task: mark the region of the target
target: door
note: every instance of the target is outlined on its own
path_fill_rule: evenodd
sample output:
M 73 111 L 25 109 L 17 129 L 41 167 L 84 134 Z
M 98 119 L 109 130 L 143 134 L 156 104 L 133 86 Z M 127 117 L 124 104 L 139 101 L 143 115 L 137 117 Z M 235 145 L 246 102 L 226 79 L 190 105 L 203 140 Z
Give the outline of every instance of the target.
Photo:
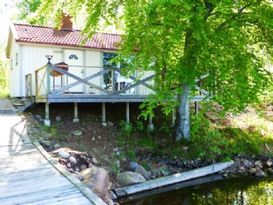
M 83 62 L 83 51 L 75 50 L 64 50 L 64 62 L 68 64 L 69 65 L 68 72 L 80 78 L 83 78 L 84 69 Z M 80 83 L 82 84 L 80 84 L 69 89 L 69 92 L 74 93 L 83 93 L 84 89 L 84 84 Z M 69 77 L 67 79 L 67 83 L 70 84 L 76 82 L 77 80 L 73 78 Z
M 51 76 L 51 81 L 50 79 L 51 85 L 50 84 L 51 88 L 51 92 L 53 90 L 56 90 L 62 87 L 66 84 L 66 79 L 65 81 L 66 77 L 64 76 L 55 76 L 57 77 Z M 51 60 L 51 63 L 54 64 L 58 63 L 63 62 L 63 52 L 60 50 L 57 50 L 53 51 L 53 56 Z

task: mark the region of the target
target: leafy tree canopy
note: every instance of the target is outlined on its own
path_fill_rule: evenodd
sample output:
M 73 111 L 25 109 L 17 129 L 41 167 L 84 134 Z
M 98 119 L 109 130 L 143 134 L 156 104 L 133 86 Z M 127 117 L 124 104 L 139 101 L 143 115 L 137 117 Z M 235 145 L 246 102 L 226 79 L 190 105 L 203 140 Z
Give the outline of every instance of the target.
M 65 1 L 51 0 L 45 0 L 40 3 L 36 12 L 42 16 L 53 12 L 58 20 L 63 10 L 75 17 L 80 13 L 86 14 L 85 33 L 91 35 L 102 21 L 111 24 L 123 21 L 125 26 L 121 50 L 123 56 L 130 56 L 132 69 L 137 67 L 142 69 L 155 71 L 157 77 L 155 81 L 157 93 L 154 103 L 149 104 L 154 105 L 163 104 L 169 112 L 172 105 L 182 104 L 183 99 L 178 97 L 177 104 L 169 103 L 164 99 L 172 99 L 176 96 L 185 95 L 188 100 L 187 89 L 191 90 L 190 95 L 194 96 L 196 92 L 195 87 L 196 79 L 205 74 L 209 75 L 203 83 L 204 88 L 210 92 L 212 97 L 227 109 L 238 110 L 253 102 L 257 101 L 259 94 L 272 83 L 271 75 L 265 67 L 266 63 L 271 62 L 273 38 L 273 7 L 270 0 L 143 0 L 69 0 Z M 182 110 L 186 108 L 182 106 Z

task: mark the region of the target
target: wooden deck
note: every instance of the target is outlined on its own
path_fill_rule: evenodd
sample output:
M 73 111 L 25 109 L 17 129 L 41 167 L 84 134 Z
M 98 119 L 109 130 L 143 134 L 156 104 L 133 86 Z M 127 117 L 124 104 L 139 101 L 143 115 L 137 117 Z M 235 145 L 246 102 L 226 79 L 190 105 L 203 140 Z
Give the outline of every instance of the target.
M 73 185 L 70 181 L 62 175 L 54 168 L 48 162 L 36 148 L 31 143 L 26 134 L 26 122 L 19 117 L 14 115 L 8 116 L 0 116 L 0 126 L 1 130 L 0 141 L 0 205 L 27 205 L 25 204 L 37 205 L 87 205 L 94 204 L 81 193 L 78 188 Z

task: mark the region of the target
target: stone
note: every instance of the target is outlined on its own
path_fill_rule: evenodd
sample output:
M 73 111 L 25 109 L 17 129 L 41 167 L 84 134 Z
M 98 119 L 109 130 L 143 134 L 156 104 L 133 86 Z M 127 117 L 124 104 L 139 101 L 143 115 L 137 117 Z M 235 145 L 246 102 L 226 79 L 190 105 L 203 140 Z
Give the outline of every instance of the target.
M 144 177 L 140 174 L 135 172 L 127 171 L 125 172 L 123 172 L 117 175 L 117 181 L 121 186 L 125 186 L 134 184 L 141 183 L 146 181 Z
M 188 146 L 183 146 L 182 149 L 184 152 L 187 152 L 189 148 Z
M 71 164 L 75 165 L 77 163 L 77 159 L 75 157 L 71 156 L 67 159 L 69 160 Z
M 257 162 L 256 160 L 254 164 L 256 168 L 258 168 L 262 169 L 263 167 L 263 165 L 261 161 L 259 159 Z
M 55 118 L 57 122 L 58 122 L 62 121 L 62 117 L 58 115 L 55 117 Z
M 112 127 L 114 126 L 114 123 L 109 121 L 108 123 L 107 121 L 107 126 Z
M 138 165 L 135 171 L 135 172 L 140 174 L 147 180 L 149 180 L 151 177 L 151 172 L 148 172 L 143 166 L 139 165 Z
M 92 159 L 92 163 L 96 165 L 98 164 L 98 162 L 96 158 L 94 156 Z
M 255 176 L 258 177 L 262 178 L 266 177 L 266 173 L 259 168 L 258 167 L 255 173 Z
M 73 135 L 78 137 L 82 135 L 82 131 L 80 130 L 76 130 L 72 131 L 72 133 Z
M 57 143 L 56 144 L 55 143 L 53 147 L 55 148 L 53 149 L 58 149 L 62 146 L 61 145 Z
M 251 168 L 253 165 L 254 164 L 250 161 L 246 159 L 242 161 L 243 166 L 247 169 Z
M 250 168 L 248 171 L 249 175 L 250 173 L 251 175 L 256 173 L 256 168 Z
M 50 140 L 40 139 L 39 141 L 42 145 L 46 147 L 50 147 L 51 145 L 51 141 Z
M 271 160 L 267 160 L 265 163 L 265 164 L 267 167 L 271 167 L 273 164 L 273 162 Z
M 66 166 L 67 168 L 71 168 L 71 166 L 72 168 L 71 163 L 67 163 Z
M 82 165 L 81 165 L 80 169 L 81 167 L 81 171 L 82 170 L 86 169 L 88 167 L 84 164 Z
M 59 151 L 58 154 L 59 157 L 66 159 L 68 159 L 70 155 L 68 152 L 63 151 Z
M 90 168 L 89 168 L 80 172 L 81 176 L 85 177 L 84 178 L 83 182 L 90 188 L 100 197 L 104 200 L 110 198 L 110 194 L 109 190 L 111 186 L 110 179 L 110 178 L 107 171 L 105 169 L 96 167 L 92 167 Z
M 135 172 L 137 168 L 139 165 L 137 162 L 130 162 L 129 165 L 128 169 L 129 167 L 129 171 Z
M 167 167 L 162 167 L 160 168 L 160 172 L 163 176 L 167 176 L 171 174 Z
M 266 170 L 268 174 L 273 174 L 273 169 L 271 168 L 267 168 L 267 170 Z

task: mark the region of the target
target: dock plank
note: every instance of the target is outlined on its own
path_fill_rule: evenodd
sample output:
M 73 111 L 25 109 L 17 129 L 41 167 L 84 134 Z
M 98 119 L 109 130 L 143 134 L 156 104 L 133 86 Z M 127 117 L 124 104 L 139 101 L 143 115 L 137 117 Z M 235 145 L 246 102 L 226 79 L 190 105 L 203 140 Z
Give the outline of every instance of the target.
M 0 144 L 0 204 L 3 205 L 72 205 L 89 205 L 94 203 L 84 196 L 85 195 L 66 178 L 57 171 L 31 143 L 26 135 L 25 124 L 26 122 L 18 116 L 4 116 L 0 115 L 0 125 L 1 129 Z

